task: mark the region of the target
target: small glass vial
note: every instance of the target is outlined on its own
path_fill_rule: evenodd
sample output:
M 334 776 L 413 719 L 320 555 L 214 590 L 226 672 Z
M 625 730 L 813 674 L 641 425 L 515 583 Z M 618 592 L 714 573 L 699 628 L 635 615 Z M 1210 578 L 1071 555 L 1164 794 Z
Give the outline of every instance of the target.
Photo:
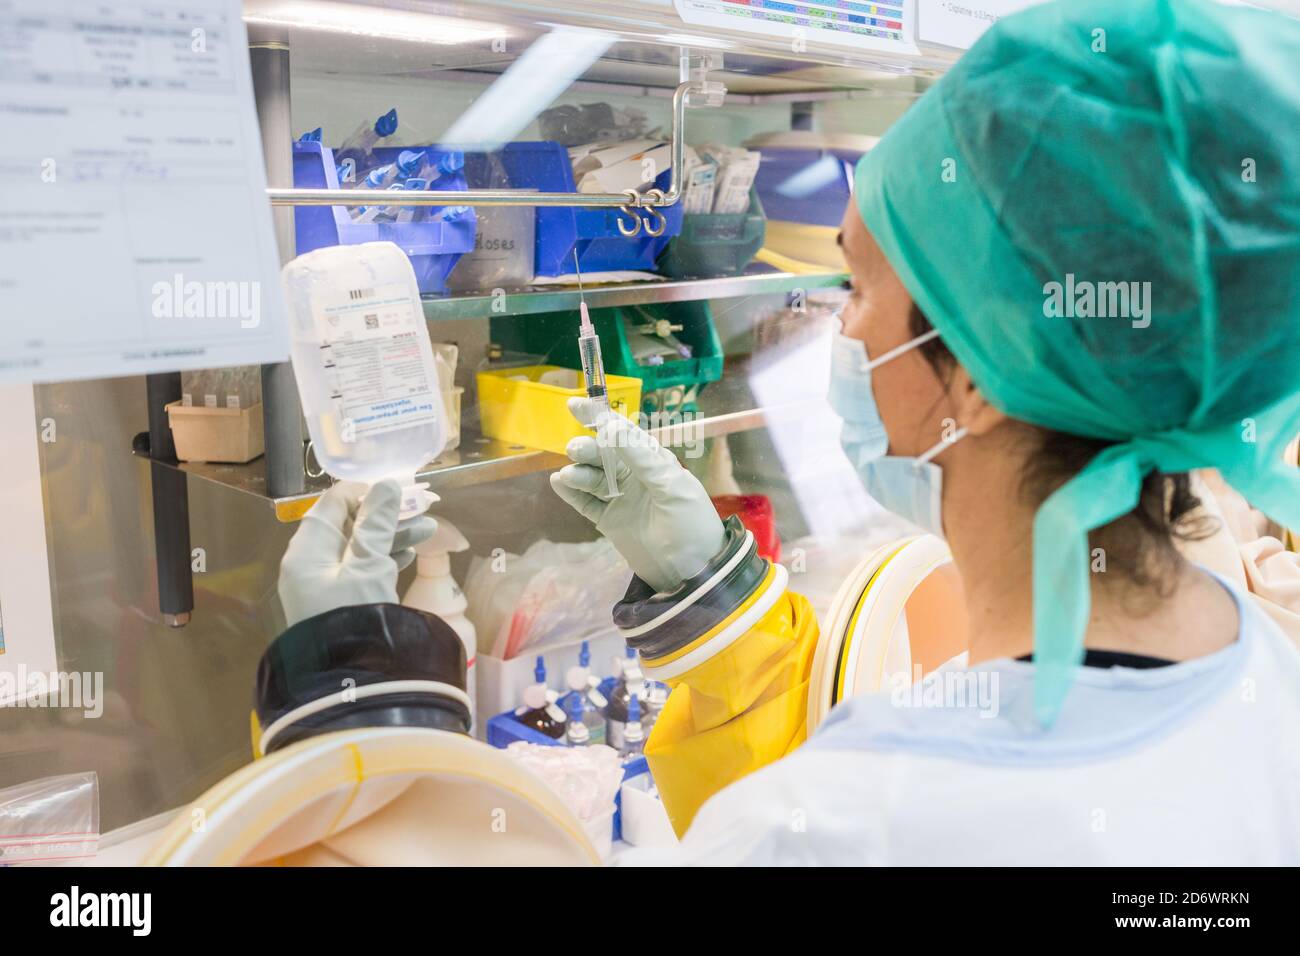
M 633 759 L 641 755 L 643 751 L 644 741 L 644 733 L 640 718 L 640 700 L 634 695 L 629 701 L 628 708 L 628 717 L 623 729 L 622 742 L 619 748 L 619 754 L 625 761 Z
M 565 742 L 571 747 L 584 747 L 591 744 L 589 729 L 584 722 L 582 702 L 578 698 L 570 697 L 566 708 L 567 724 Z

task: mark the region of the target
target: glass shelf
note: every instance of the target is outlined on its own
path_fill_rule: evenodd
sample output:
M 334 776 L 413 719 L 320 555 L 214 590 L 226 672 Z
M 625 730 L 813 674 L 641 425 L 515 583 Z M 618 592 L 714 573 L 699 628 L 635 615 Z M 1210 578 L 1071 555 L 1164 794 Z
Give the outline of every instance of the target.
M 495 440 L 464 430 L 458 448 L 444 454 L 419 471 L 418 480 L 429 483 L 430 490 L 439 494 L 452 489 L 557 469 L 569 461 L 565 456 Z M 309 479 L 305 493 L 274 499 L 267 494 L 264 457 L 247 464 L 183 463 L 173 466 L 192 477 L 261 499 L 271 508 L 279 521 L 289 523 L 297 521 L 330 485 L 329 478 Z M 654 435 L 666 444 L 676 445 L 760 427 L 764 424 L 764 410 L 750 409 L 704 417 L 685 424 L 655 430 Z
M 631 282 L 607 285 L 585 285 L 584 293 L 589 308 L 655 304 L 753 296 L 837 288 L 847 280 L 847 274 L 830 270 L 818 273 L 799 274 L 777 271 L 760 264 L 751 264 L 743 275 L 732 277 Z M 504 292 L 506 314 L 512 316 L 577 310 L 580 301 L 577 286 L 560 286 L 537 286 Z M 426 319 L 433 321 L 487 318 L 504 313 L 492 308 L 498 300 L 492 293 L 426 296 L 422 300 Z

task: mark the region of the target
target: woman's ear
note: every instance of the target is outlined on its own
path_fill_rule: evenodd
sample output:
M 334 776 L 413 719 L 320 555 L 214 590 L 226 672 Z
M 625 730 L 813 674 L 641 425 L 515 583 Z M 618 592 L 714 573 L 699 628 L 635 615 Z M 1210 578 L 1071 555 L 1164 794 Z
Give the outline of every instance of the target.
M 1004 422 L 1008 420 L 1006 415 L 988 403 L 965 369 L 958 365 L 950 382 L 949 395 L 953 403 L 954 417 L 958 424 L 967 429 L 969 433 L 976 436 L 986 434 Z

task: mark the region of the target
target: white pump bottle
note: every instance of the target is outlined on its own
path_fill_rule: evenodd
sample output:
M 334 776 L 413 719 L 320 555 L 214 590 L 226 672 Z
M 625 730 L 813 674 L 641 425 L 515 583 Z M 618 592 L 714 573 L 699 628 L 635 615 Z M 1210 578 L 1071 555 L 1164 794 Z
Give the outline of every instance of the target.
M 415 546 L 417 557 L 416 576 L 402 598 L 403 605 L 435 614 L 456 632 L 465 648 L 467 668 L 467 690 L 471 703 L 471 715 L 476 721 L 476 676 L 475 659 L 477 650 L 476 629 L 465 615 L 468 600 L 451 574 L 450 554 L 467 550 L 470 544 L 460 531 L 446 519 L 439 517 L 437 529 L 433 537 Z

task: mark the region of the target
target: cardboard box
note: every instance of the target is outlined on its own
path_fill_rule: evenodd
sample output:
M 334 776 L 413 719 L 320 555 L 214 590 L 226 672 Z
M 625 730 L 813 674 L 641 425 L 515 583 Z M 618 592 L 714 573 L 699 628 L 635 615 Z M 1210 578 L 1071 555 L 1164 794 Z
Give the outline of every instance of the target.
M 264 454 L 264 434 L 261 402 L 246 408 L 187 406 L 178 401 L 166 405 L 178 459 L 187 462 L 246 463 Z

